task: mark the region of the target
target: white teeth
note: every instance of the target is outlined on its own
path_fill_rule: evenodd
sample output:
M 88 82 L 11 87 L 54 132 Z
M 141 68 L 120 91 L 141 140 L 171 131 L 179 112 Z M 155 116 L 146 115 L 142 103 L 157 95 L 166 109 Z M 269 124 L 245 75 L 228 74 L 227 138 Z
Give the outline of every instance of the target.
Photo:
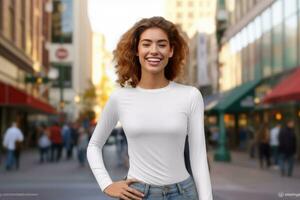
M 153 62 L 159 62 L 161 60 L 158 58 L 149 58 L 146 60 Z

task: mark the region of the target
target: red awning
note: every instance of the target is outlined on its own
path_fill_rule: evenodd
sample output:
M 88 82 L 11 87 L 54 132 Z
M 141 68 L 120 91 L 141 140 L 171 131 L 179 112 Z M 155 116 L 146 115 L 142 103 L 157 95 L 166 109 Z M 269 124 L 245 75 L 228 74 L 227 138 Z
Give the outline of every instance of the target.
M 284 79 L 278 84 L 277 84 L 271 92 L 267 94 L 263 100 L 263 103 L 277 103 L 291 101 L 300 101 L 300 67 L 299 67 L 293 71 L 291 75 L 290 75 Z
M 4 83 L 0 81 L 0 106 L 13 106 L 25 108 L 28 108 L 33 111 L 36 111 L 44 113 L 53 114 L 57 113 L 56 109 L 49 104 L 30 95 L 25 92 L 10 85 Z

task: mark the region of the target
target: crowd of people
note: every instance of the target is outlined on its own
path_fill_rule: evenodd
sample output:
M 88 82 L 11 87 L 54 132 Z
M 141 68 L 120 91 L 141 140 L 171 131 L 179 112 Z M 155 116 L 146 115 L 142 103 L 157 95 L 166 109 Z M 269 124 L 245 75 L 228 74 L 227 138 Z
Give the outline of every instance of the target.
M 266 123 L 262 125 L 261 129 L 257 132 L 256 141 L 258 145 L 258 151 L 260 166 L 262 168 L 266 167 L 269 168 L 273 164 L 275 167 L 278 166 L 280 170 L 282 176 L 292 176 L 295 160 L 297 147 L 297 143 L 294 125 L 294 120 L 290 120 L 284 125 L 278 124 L 270 129 Z
M 59 162 L 62 158 L 63 155 L 65 155 L 67 160 L 72 159 L 75 151 L 80 166 L 84 166 L 86 161 L 86 151 L 91 133 L 92 131 L 92 127 L 86 128 L 80 126 L 76 123 L 65 123 L 61 125 L 57 122 L 53 122 L 51 125 L 41 124 L 36 128 L 37 132 L 37 138 L 36 145 L 39 151 L 39 163 L 54 162 Z M 3 146 L 5 149 L 6 154 L 5 159 L 5 169 L 8 171 L 19 168 L 20 158 L 21 149 L 24 142 L 24 136 L 21 130 L 18 126 L 16 122 L 13 122 L 11 126 L 5 131 L 3 139 Z

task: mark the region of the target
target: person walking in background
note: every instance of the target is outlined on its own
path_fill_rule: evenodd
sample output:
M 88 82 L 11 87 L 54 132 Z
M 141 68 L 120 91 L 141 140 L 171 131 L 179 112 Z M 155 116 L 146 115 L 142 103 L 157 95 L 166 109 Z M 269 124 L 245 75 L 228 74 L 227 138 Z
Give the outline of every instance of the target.
M 72 155 L 72 135 L 70 127 L 67 123 L 65 124 L 64 124 L 62 128 L 63 144 L 66 151 L 66 158 L 67 160 L 71 159 Z
M 56 121 L 49 129 L 50 134 L 51 146 L 51 159 L 52 163 L 54 161 L 58 162 L 59 161 L 61 157 L 63 141 L 61 132 L 61 128 L 60 128 L 58 123 Z
M 259 158 L 260 168 L 264 168 L 264 160 L 266 163 L 267 168 L 271 167 L 270 166 L 270 153 L 269 136 L 269 131 L 267 123 L 264 123 L 258 132 L 257 139 L 258 146 L 259 150 Z
M 13 122 L 11 127 L 7 129 L 7 130 L 4 135 L 3 144 L 7 151 L 6 158 L 6 170 L 11 170 L 14 164 L 15 165 L 17 170 L 19 168 L 19 164 L 20 154 L 16 156 L 16 151 L 18 151 L 18 149 L 21 143 L 23 142 L 24 138 L 23 134 L 19 128 L 17 127 L 17 123 L 15 122 Z
M 86 152 L 89 140 L 88 138 L 88 134 L 86 130 L 82 127 L 80 127 L 78 131 L 79 134 L 77 147 L 78 159 L 80 166 L 83 167 L 85 163 L 86 159 Z
M 49 138 L 46 125 L 42 124 L 40 128 L 40 136 L 38 140 L 38 144 L 40 156 L 40 161 L 38 162 L 43 163 L 45 161 L 50 161 L 49 151 L 51 146 L 51 142 Z
M 271 153 L 273 164 L 277 166 L 278 164 L 278 154 L 279 138 L 279 134 L 281 126 L 282 125 L 278 124 L 270 130 L 270 141 Z
M 294 121 L 290 119 L 287 123 L 286 127 L 282 128 L 279 134 L 279 151 L 280 163 L 281 175 L 283 176 L 287 175 L 288 176 L 292 176 L 293 172 L 294 161 L 294 157 L 296 153 L 296 137 L 294 129 Z M 287 170 L 286 167 L 286 163 L 287 165 Z
M 127 142 L 126 137 L 124 131 L 122 127 L 118 127 L 120 128 L 117 128 L 116 137 L 116 144 L 118 159 L 118 165 L 121 166 L 121 165 L 128 166 L 127 149 Z

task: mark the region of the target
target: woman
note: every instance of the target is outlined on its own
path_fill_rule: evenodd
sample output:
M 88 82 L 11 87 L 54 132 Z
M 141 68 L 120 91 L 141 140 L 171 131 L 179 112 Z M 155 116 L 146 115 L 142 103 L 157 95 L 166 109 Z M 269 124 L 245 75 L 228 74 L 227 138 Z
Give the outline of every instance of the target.
M 174 24 L 161 17 L 153 17 L 147 19 L 143 19 L 138 22 L 122 36 L 114 53 L 114 57 L 117 64 L 118 83 L 122 86 L 112 93 L 104 109 L 90 141 L 87 152 L 88 160 L 92 170 L 101 188 L 107 195 L 127 200 L 132 199 L 170 199 L 174 200 L 185 199 L 199 199 L 203 200 L 212 199 L 211 184 L 206 155 L 203 114 L 203 100 L 199 91 L 194 87 L 182 85 L 173 81 L 179 74 L 187 56 L 188 47 L 182 36 Z M 127 180 L 113 182 L 105 168 L 102 156 L 102 148 L 111 131 L 119 120 L 122 124 L 128 141 L 129 167 Z M 184 160 L 184 148 L 185 140 L 187 133 L 189 137 L 190 157 L 193 179 L 186 170 Z

